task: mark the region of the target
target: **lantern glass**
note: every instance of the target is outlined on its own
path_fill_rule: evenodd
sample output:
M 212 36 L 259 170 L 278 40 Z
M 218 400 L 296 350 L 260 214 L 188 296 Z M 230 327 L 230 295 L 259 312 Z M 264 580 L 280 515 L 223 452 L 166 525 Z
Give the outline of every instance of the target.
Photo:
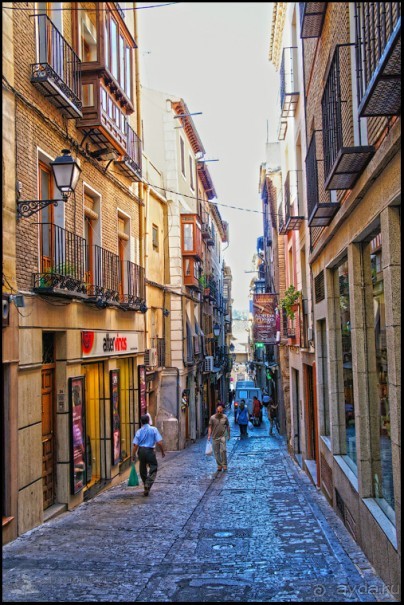
M 218 337 L 220 334 L 220 325 L 216 323 L 213 327 L 213 330 L 214 336 Z
M 56 158 L 54 162 L 51 162 L 52 169 L 57 188 L 63 193 L 70 193 L 74 191 L 77 185 L 81 170 L 81 169 L 77 163 L 72 157 L 69 150 L 62 150 L 63 155 Z

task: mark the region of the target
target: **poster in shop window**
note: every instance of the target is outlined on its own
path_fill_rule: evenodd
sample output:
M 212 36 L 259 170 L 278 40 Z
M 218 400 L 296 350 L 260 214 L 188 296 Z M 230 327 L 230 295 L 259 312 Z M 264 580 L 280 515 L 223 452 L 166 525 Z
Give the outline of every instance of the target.
M 121 450 L 120 439 L 120 434 L 121 432 L 120 427 L 119 404 L 119 369 L 110 370 L 110 386 L 111 408 L 112 443 L 112 464 L 115 465 L 120 461 Z
M 146 387 L 146 369 L 144 365 L 140 365 L 142 366 L 138 366 L 138 374 L 139 396 L 139 408 L 140 416 L 146 414 L 147 410 Z
M 86 482 L 85 445 L 85 377 L 82 376 L 69 379 L 69 398 L 70 420 L 70 443 L 71 487 L 72 494 L 76 494 L 82 490 Z

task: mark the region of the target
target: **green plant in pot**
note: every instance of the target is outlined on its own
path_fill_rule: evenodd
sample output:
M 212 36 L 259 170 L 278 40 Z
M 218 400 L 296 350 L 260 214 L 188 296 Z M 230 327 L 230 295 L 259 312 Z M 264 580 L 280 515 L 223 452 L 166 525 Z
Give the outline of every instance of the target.
M 285 292 L 284 297 L 279 300 L 279 308 L 285 309 L 288 318 L 293 320 L 295 316 L 295 312 L 293 308 L 297 303 L 301 295 L 301 290 L 296 290 L 294 286 L 291 284 Z

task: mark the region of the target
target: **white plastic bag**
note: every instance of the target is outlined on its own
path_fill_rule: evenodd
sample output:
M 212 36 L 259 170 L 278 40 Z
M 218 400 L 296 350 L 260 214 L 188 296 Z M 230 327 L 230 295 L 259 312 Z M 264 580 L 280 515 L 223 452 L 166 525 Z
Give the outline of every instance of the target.
M 206 456 L 211 456 L 213 452 L 211 441 L 208 440 L 206 444 L 205 453 Z
M 248 421 L 248 429 L 252 430 L 254 427 L 251 421 Z

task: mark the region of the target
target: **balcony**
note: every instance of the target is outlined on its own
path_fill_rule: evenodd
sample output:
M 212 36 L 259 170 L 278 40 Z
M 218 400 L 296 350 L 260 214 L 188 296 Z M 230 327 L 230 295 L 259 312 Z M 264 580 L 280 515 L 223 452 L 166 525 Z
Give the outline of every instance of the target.
M 307 195 L 308 217 L 308 224 L 310 228 L 321 227 L 328 226 L 340 207 L 339 203 L 332 203 L 330 197 L 330 192 L 325 190 L 324 185 L 324 164 L 323 160 L 317 158 L 317 152 L 316 137 L 321 137 L 321 131 L 315 131 L 312 136 L 306 158 L 306 173 Z
M 130 261 L 123 261 L 121 263 L 120 300 L 121 306 L 125 307 L 128 310 L 139 310 L 141 303 L 144 303 L 146 298 L 145 281 L 144 268 Z
M 87 246 L 86 241 L 81 237 L 52 223 L 39 223 L 40 258 L 40 273 L 33 273 L 33 292 L 40 294 L 48 294 L 73 298 L 87 298 L 86 269 Z
M 401 108 L 401 3 L 396 2 L 355 3 L 355 22 L 357 61 L 357 71 L 359 102 L 359 116 L 364 117 L 399 115 Z
M 301 39 L 310 38 L 319 38 L 321 35 L 327 4 L 326 2 L 312 2 L 302 3 L 299 4 L 301 26 L 300 35 Z
M 119 256 L 95 244 L 89 251 L 86 263 L 87 270 L 86 274 L 88 302 L 93 303 L 102 308 L 112 304 L 128 310 L 140 310 L 140 304 L 145 302 L 145 289 L 144 268 L 129 261 L 121 261 Z
M 280 92 L 281 118 L 293 117 L 295 114 L 297 105 L 299 98 L 299 94 L 297 76 L 297 47 L 284 47 L 282 54 L 282 58 L 280 70 Z
M 31 82 L 40 92 L 47 99 L 68 118 L 82 118 L 80 60 L 76 54 L 47 16 L 43 14 L 33 17 L 37 20 L 38 48 L 38 62 L 31 65 Z
M 287 232 L 285 219 L 283 216 L 279 216 L 278 214 L 278 231 L 279 235 L 285 235 Z
M 80 298 L 89 303 L 95 303 L 100 309 L 109 305 L 115 305 L 128 310 L 139 310 L 141 303 L 145 301 L 145 288 L 144 269 L 129 261 L 121 261 L 118 256 L 98 246 L 88 246 L 85 239 L 54 224 L 48 223 L 39 223 L 41 260 L 40 265 L 40 273 L 33 273 L 33 291 L 39 294 L 46 294 L 71 298 Z
M 110 151 L 114 151 L 123 158 L 130 157 L 130 152 L 129 148 L 130 142 L 128 126 L 126 115 L 120 106 L 114 99 L 112 94 L 103 82 L 99 79 L 97 75 L 85 73 L 82 78 L 83 98 L 83 114 L 81 118 L 76 121 L 76 125 L 85 135 L 81 143 L 82 146 L 86 139 L 98 147 Z
M 158 361 L 157 363 L 157 367 L 165 367 L 166 363 L 166 358 L 165 339 L 163 338 L 152 338 L 151 341 L 151 346 L 157 350 L 157 357 Z
M 211 219 L 208 213 L 203 211 L 202 216 L 202 222 L 201 226 L 202 230 L 202 238 L 207 242 L 205 243 L 209 246 L 214 245 L 215 242 L 213 234 L 212 223 Z
M 202 260 L 202 247 L 201 224 L 199 216 L 196 214 L 181 214 L 182 251 L 182 255 L 185 257 L 193 257 L 197 260 Z
M 183 273 L 184 285 L 191 288 L 195 290 L 199 290 L 200 288 L 199 276 L 200 270 L 200 263 L 197 259 L 193 257 L 188 256 L 183 258 Z
M 299 230 L 301 225 L 304 220 L 304 216 L 301 208 L 302 202 L 302 171 L 288 171 L 284 186 L 285 196 L 285 221 L 286 231 Z
M 140 181 L 142 177 L 142 144 L 140 139 L 128 123 L 127 126 L 127 153 L 119 160 L 115 161 L 115 164 L 128 178 Z
M 325 167 L 325 189 L 330 190 L 349 190 L 353 187 L 374 153 L 374 146 L 354 145 L 352 100 L 350 95 L 352 66 L 351 45 L 337 45 L 330 65 L 322 98 L 322 120 L 324 163 Z

